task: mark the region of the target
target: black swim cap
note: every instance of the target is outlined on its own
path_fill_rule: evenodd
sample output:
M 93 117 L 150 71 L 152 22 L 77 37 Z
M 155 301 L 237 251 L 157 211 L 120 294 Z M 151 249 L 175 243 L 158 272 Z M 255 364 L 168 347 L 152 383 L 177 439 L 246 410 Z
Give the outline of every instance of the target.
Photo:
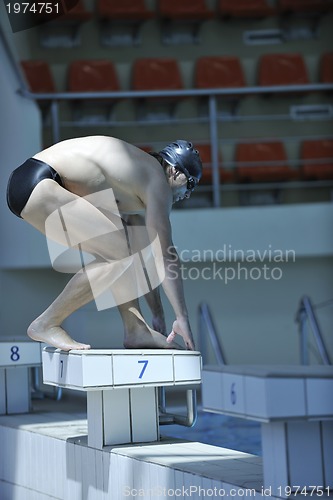
M 202 173 L 202 163 L 198 151 L 194 149 L 192 143 L 182 140 L 178 140 L 168 145 L 158 153 L 161 157 L 171 165 L 175 167 L 179 170 L 183 172 L 186 176 L 190 175 L 200 180 Z

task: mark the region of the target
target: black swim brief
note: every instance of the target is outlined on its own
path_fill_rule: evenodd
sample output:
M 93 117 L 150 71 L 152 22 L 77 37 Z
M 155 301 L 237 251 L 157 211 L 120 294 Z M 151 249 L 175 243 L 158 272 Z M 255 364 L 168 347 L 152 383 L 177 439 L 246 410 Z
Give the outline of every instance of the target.
M 16 215 L 21 218 L 21 213 L 27 202 L 32 192 L 39 182 L 45 179 L 51 179 L 57 182 L 61 186 L 63 187 L 62 181 L 58 173 L 49 165 L 40 160 L 34 158 L 30 158 L 23 163 L 23 164 L 13 171 L 9 179 L 7 189 L 7 204 L 11 211 Z

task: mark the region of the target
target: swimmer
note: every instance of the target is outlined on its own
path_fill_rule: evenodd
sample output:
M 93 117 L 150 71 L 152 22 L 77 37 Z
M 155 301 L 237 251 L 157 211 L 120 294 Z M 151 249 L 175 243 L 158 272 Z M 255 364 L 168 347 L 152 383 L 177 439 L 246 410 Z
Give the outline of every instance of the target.
M 178 256 L 172 240 L 170 213 L 174 203 L 189 197 L 201 178 L 202 166 L 199 154 L 190 142 L 177 140 L 156 153 L 147 153 L 132 145 L 116 138 L 104 136 L 91 136 L 62 141 L 36 154 L 11 173 L 7 189 L 7 200 L 10 210 L 52 240 L 63 245 L 66 233 L 69 246 L 76 247 L 94 257 L 92 262 L 76 272 L 64 289 L 46 310 L 32 322 L 27 331 L 29 337 L 36 341 L 43 342 L 66 351 L 73 349 L 90 349 L 90 345 L 74 341 L 61 325 L 69 315 L 98 296 L 109 282 L 124 324 L 124 348 L 180 348 L 175 339 L 178 334 L 182 338 L 186 349 L 195 349 L 185 301 Z M 131 272 L 119 271 L 121 264 L 139 249 L 156 240 L 159 241 L 164 271 L 163 288 L 175 314 L 171 333 L 167 337 L 163 309 L 158 287 L 152 289 L 144 295 L 153 316 L 151 328 L 143 317 L 137 297 L 125 300 L 133 286 Z M 145 228 L 146 240 L 130 236 L 138 225 Z M 105 194 L 109 192 L 113 194 L 105 201 Z

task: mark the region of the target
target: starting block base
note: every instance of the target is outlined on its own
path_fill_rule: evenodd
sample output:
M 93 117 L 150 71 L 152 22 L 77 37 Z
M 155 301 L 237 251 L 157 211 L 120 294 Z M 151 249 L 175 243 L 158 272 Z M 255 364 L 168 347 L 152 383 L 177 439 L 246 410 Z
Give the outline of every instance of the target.
M 43 382 L 47 384 L 87 392 L 88 446 L 100 449 L 108 445 L 159 441 L 159 416 L 157 388 L 164 386 L 197 386 L 201 381 L 201 357 L 200 352 L 167 350 L 94 350 L 65 352 L 54 348 L 45 348 L 42 355 L 43 363 Z
M 326 491 L 333 487 L 333 366 L 232 366 L 228 365 L 221 367 L 206 366 L 203 372 L 203 408 L 207 411 L 226 414 L 261 422 L 264 480 L 264 486 L 278 492 L 280 496 L 288 496 L 288 491 L 302 494 L 316 489 L 315 485 Z
M 30 368 L 41 365 L 41 349 L 39 343 L 24 341 L 14 341 L 10 342 L 0 342 L 0 415 L 20 413 L 26 413 L 30 411 L 31 402 L 30 385 Z

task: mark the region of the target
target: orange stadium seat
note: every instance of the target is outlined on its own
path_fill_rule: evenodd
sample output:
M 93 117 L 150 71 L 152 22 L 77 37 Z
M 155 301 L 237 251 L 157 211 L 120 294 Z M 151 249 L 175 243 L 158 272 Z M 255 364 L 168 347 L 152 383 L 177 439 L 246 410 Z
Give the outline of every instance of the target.
M 68 73 L 68 90 L 71 92 L 116 92 L 121 90 L 115 68 L 112 62 L 108 60 L 79 60 L 70 63 Z M 120 100 L 115 98 L 111 99 L 87 99 L 73 100 L 73 116 L 75 120 L 79 120 L 90 117 L 91 108 L 101 110 L 94 119 L 99 121 L 104 119 L 111 120 L 114 106 Z
M 308 179 L 322 180 L 333 179 L 333 139 L 327 139 L 323 140 L 309 140 L 303 141 L 301 148 L 301 173 L 303 178 Z
M 52 74 L 49 65 L 46 61 L 40 60 L 25 60 L 20 62 L 22 68 L 31 92 L 38 93 L 52 93 L 56 92 L 56 90 Z
M 281 181 L 291 180 L 294 176 L 294 172 L 289 167 L 284 146 L 281 141 L 273 141 L 271 142 L 245 143 L 238 143 L 236 150 L 236 173 L 237 177 L 240 182 L 258 182 Z
M 68 82 L 68 90 L 74 92 L 95 92 L 118 91 L 120 90 L 119 83 L 115 68 L 112 62 L 108 60 L 79 60 L 71 63 L 69 67 Z
M 306 66 L 303 58 L 301 54 L 293 53 L 289 54 L 266 54 L 262 56 L 259 63 L 258 80 L 259 85 L 263 86 L 282 85 L 295 85 L 308 84 L 309 80 Z
M 196 88 L 218 88 L 239 87 L 243 87 L 246 85 L 245 78 L 240 61 L 237 57 L 224 56 L 216 57 L 202 57 L 197 60 L 195 71 L 195 84 Z
M 208 143 L 194 146 L 198 149 L 203 165 L 203 169 L 202 176 L 200 182 L 201 185 L 211 185 L 213 177 L 212 174 L 212 168 L 211 145 Z M 220 182 L 231 182 L 233 179 L 233 172 L 222 167 L 222 155 L 219 149 L 219 178 Z
M 145 58 L 141 59 L 138 59 L 134 62 L 132 78 L 132 90 L 178 90 L 183 89 L 183 85 L 179 66 L 177 60 L 172 58 Z
M 132 89 L 136 91 L 142 91 L 149 90 L 153 91 L 162 90 L 179 90 L 183 89 L 183 84 L 179 66 L 177 60 L 172 58 L 142 58 L 135 61 L 132 68 Z M 173 115 L 177 103 L 184 98 L 176 97 L 165 97 L 143 98 L 138 101 L 137 113 L 139 118 L 145 119 L 148 115 L 147 107 L 148 103 L 156 108 L 157 105 L 162 105 L 167 108 L 165 115 L 169 117 Z
M 97 5 L 97 11 L 98 15 L 101 19 L 112 20 L 145 20 L 154 17 L 155 13 L 146 9 L 145 2 L 144 0 L 98 0 Z
M 278 9 L 283 13 L 308 12 L 310 11 L 315 12 L 325 12 L 333 10 L 333 4 L 328 0 L 278 0 Z
M 49 64 L 45 61 L 41 60 L 25 60 L 20 62 L 30 91 L 37 94 L 46 93 L 51 94 L 57 91 Z M 47 122 L 51 104 L 51 99 L 43 99 L 36 101 L 41 111 L 43 124 Z
M 159 0 L 158 5 L 158 10 L 160 17 L 169 19 L 190 21 L 193 20 L 202 20 L 213 18 L 215 14 L 207 8 L 205 0 Z
M 333 52 L 329 52 L 331 53 L 326 53 L 321 56 L 319 72 L 319 79 L 321 83 L 333 83 Z
M 217 13 L 223 17 L 231 17 L 240 18 L 244 17 L 251 18 L 258 18 L 272 16 L 276 15 L 277 12 L 275 8 L 267 4 L 267 0 L 219 0 L 217 7 Z

